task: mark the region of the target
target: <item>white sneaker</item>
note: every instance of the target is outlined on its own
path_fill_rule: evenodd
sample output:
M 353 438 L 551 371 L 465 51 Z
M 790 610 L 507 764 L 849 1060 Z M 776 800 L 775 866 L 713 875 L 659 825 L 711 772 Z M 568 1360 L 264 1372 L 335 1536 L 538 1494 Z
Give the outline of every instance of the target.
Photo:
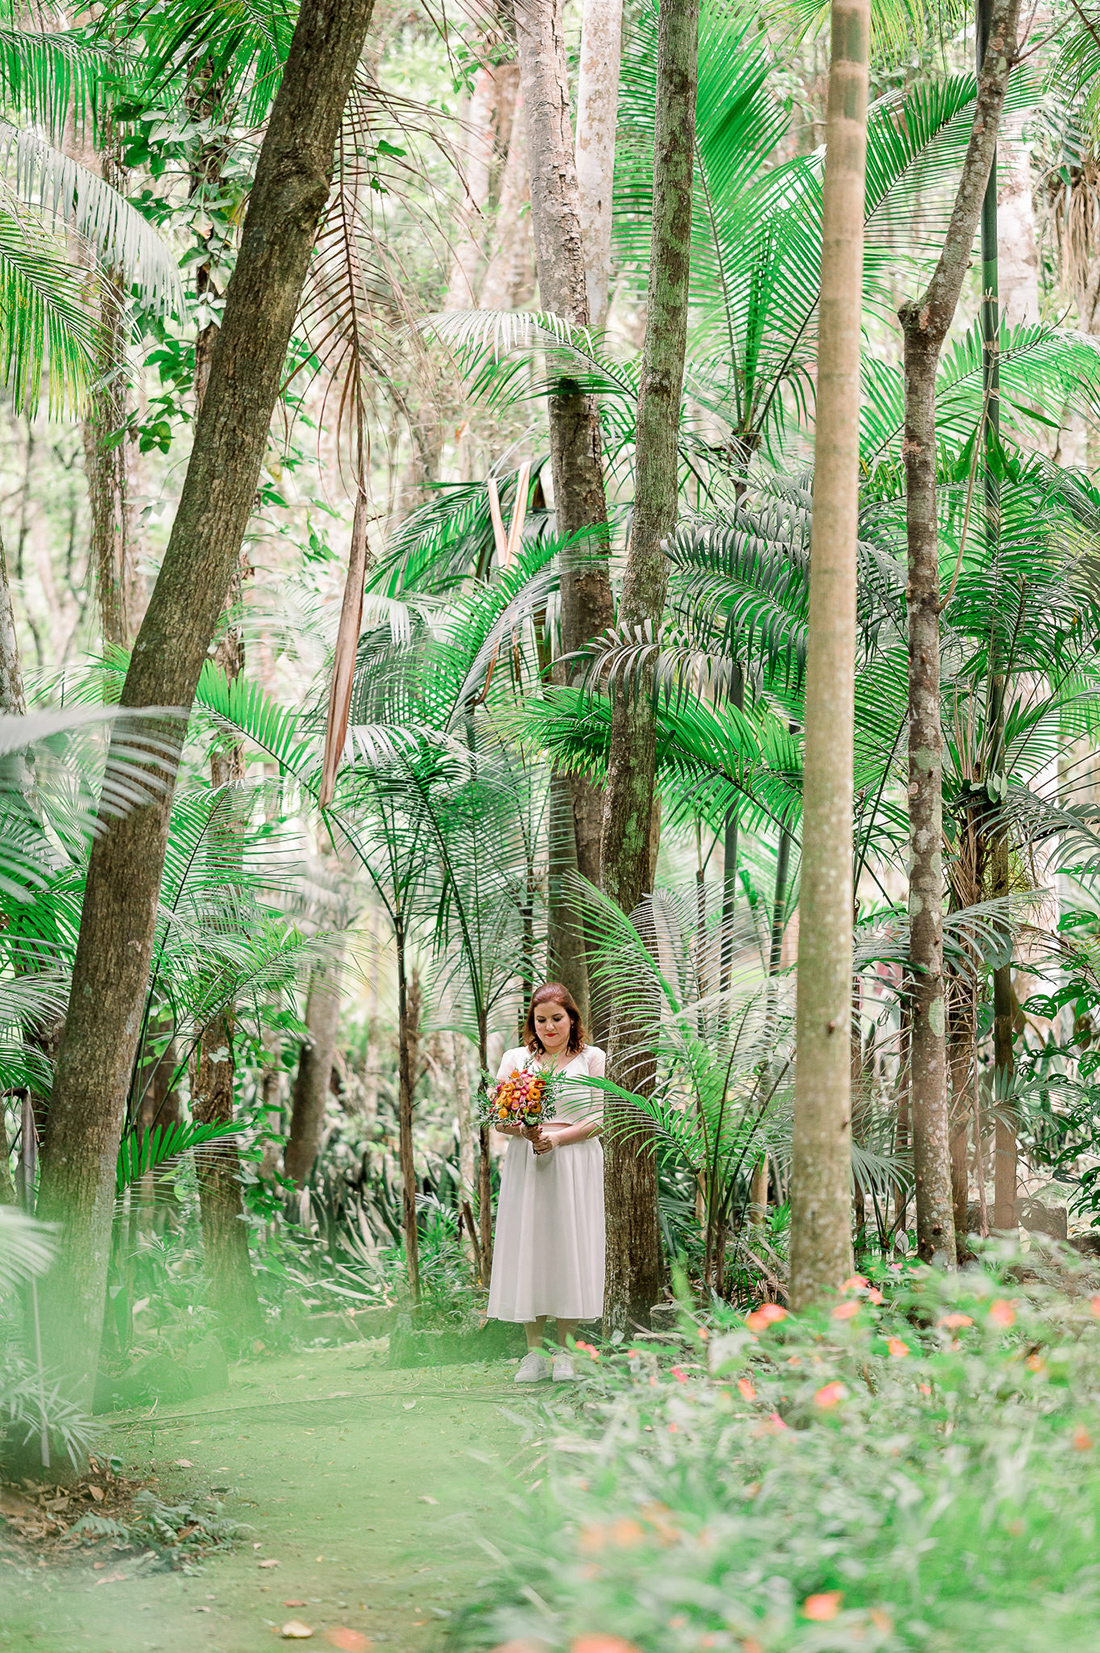
M 518 1384 L 531 1384 L 544 1381 L 550 1377 L 550 1363 L 545 1357 L 536 1351 L 529 1351 L 523 1358 L 513 1380 Z
M 567 1354 L 559 1354 L 554 1357 L 552 1365 L 552 1378 L 554 1382 L 569 1382 L 576 1381 L 576 1375 L 572 1360 Z

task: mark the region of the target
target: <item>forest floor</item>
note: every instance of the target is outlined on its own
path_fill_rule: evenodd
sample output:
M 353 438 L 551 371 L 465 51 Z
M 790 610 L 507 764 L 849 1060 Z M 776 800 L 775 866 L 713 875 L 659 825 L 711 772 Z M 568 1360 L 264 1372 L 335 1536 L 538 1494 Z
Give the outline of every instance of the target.
M 251 1359 L 232 1368 L 229 1392 L 156 1413 L 120 1413 L 108 1418 L 99 1452 L 123 1460 L 121 1473 L 149 1484 L 166 1504 L 217 1494 L 227 1517 L 251 1526 L 232 1551 L 210 1553 L 193 1573 L 149 1570 L 134 1557 L 97 1550 L 98 1569 L 91 1557 L 1 1570 L 0 1650 L 11 1653 L 251 1653 L 274 1646 L 291 1620 L 311 1629 L 313 1646 L 361 1649 L 370 1642 L 398 1653 L 427 1653 L 440 1647 L 450 1611 L 473 1596 L 489 1564 L 477 1536 L 510 1519 L 507 1498 L 519 1487 L 532 1393 L 513 1388 L 514 1364 L 407 1371 L 388 1368 L 384 1340 Z M 571 1408 L 571 1395 L 556 1389 L 554 1407 Z

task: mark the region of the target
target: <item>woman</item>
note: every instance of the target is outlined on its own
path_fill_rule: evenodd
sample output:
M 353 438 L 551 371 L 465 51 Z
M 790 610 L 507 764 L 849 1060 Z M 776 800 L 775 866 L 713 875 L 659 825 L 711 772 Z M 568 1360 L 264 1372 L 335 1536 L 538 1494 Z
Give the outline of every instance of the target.
M 534 991 L 524 1027 L 525 1046 L 505 1051 L 498 1073 L 498 1082 L 516 1071 L 543 1069 L 579 1082 L 561 1087 L 555 1118 L 538 1127 L 498 1126 L 511 1139 L 503 1162 L 488 1310 L 489 1317 L 524 1324 L 528 1350 L 516 1375 L 515 1382 L 570 1381 L 575 1376 L 568 1349 L 579 1321 L 601 1317 L 603 1308 L 605 1246 L 603 1153 L 598 1137 L 601 1115 L 600 1092 L 582 1081 L 605 1074 L 605 1052 L 587 1042 L 579 1011 L 569 991 L 560 983 L 546 983 Z M 557 1348 L 551 1364 L 542 1353 L 547 1316 L 557 1319 Z

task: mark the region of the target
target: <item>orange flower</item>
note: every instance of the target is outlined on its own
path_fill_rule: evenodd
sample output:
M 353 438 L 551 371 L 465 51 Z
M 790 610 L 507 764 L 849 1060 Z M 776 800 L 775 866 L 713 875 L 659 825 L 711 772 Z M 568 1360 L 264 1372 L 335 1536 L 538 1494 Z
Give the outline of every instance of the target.
M 888 1350 L 890 1355 L 895 1358 L 902 1358 L 909 1354 L 909 1346 L 902 1340 L 896 1337 L 889 1337 L 887 1344 Z
M 975 1323 L 972 1318 L 958 1312 L 953 1312 L 941 1318 L 938 1324 L 948 1329 L 955 1329 L 967 1326 L 971 1326 Z
M 746 1317 L 746 1324 L 751 1331 L 760 1332 L 766 1329 L 769 1325 L 784 1320 L 788 1315 L 788 1311 L 779 1305 L 768 1302 L 760 1305 Z
M 1087 1451 L 1091 1449 L 1093 1444 L 1092 1439 L 1084 1425 L 1078 1425 L 1074 1432 L 1072 1439 L 1073 1447 L 1078 1451 Z
M 819 1408 L 828 1409 L 837 1405 L 847 1396 L 847 1390 L 844 1384 L 838 1381 L 833 1381 L 823 1386 L 815 1393 L 814 1402 Z
M 1013 1303 L 1002 1299 L 992 1301 L 989 1311 L 989 1321 L 998 1326 L 1006 1328 L 1010 1327 L 1014 1324 L 1016 1317 L 1015 1307 Z
M 689 1381 L 687 1376 L 677 1365 L 671 1368 L 671 1374 L 679 1383 L 686 1383 Z
M 839 1591 L 831 1591 L 811 1595 L 803 1602 L 801 1611 L 804 1618 L 817 1622 L 827 1622 L 837 1617 L 841 1611 L 843 1600 L 843 1593 Z
M 921 1383 L 918 1387 L 920 1393 L 926 1396 L 930 1396 L 932 1392 L 930 1384 L 925 1383 Z
M 1100 1318 L 1100 1294 L 1092 1297 L 1090 1301 L 1090 1308 L 1092 1313 L 1095 1317 Z
M 598 1632 L 585 1634 L 573 1639 L 570 1644 L 570 1653 L 641 1653 L 636 1645 L 616 1635 Z
M 851 1300 L 835 1307 L 832 1312 L 832 1318 L 839 1320 L 850 1320 L 859 1312 L 859 1301 Z
M 751 1401 L 756 1399 L 756 1391 L 751 1381 L 746 1378 L 742 1378 L 738 1380 L 738 1388 L 741 1395 L 746 1401 Z
M 867 1294 L 869 1301 L 877 1306 L 882 1304 L 884 1300 L 883 1296 L 880 1290 L 875 1287 L 870 1287 Z
M 865 1288 L 868 1286 L 868 1280 L 864 1277 L 858 1274 L 852 1276 L 843 1283 L 841 1287 L 843 1291 Z

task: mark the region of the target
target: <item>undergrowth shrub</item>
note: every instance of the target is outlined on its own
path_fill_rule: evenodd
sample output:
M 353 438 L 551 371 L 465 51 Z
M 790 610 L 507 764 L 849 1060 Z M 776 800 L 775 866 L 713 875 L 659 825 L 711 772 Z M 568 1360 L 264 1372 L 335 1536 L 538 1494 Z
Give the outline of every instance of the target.
M 853 1279 L 832 1308 L 795 1318 L 771 1303 L 745 1316 L 726 1310 L 705 1317 L 684 1313 L 678 1346 L 647 1341 L 585 1354 L 585 1383 L 575 1424 L 565 1431 L 556 1395 L 541 1421 L 538 1481 L 512 1518 L 486 1535 L 496 1566 L 477 1604 L 456 1617 L 453 1647 L 481 1650 L 517 1637 L 556 1653 L 601 1633 L 643 1653 L 897 1653 L 917 1649 L 930 1653 L 1082 1653 L 1095 1647 L 1100 1606 L 1100 1302 L 1083 1273 L 990 1254 L 982 1265 L 952 1279 L 920 1267 Z

